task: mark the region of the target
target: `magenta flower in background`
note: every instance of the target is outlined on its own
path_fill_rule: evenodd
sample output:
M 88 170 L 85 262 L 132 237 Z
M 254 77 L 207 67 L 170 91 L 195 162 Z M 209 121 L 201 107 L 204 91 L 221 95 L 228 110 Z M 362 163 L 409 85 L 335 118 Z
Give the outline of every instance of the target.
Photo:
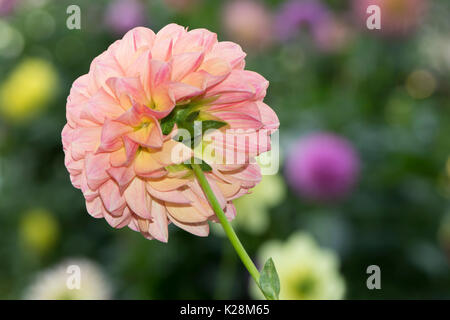
M 304 198 L 315 201 L 331 201 L 338 200 L 346 196 L 351 190 L 357 179 L 359 171 L 359 158 L 354 148 L 348 140 L 330 133 L 318 133 L 300 139 L 293 147 L 286 162 L 285 175 L 290 185 Z
M 330 15 L 328 10 L 320 1 L 314 0 L 291 0 L 284 4 L 278 13 L 275 19 L 275 28 L 277 35 L 280 40 L 285 41 L 292 39 L 299 31 L 301 27 L 305 25 L 309 27 L 313 34 L 318 31 L 317 28 L 323 23 L 327 23 Z
M 125 33 L 129 30 L 135 27 L 144 25 L 146 20 L 145 13 L 145 7 L 140 1 L 136 0 L 115 0 L 109 4 L 106 12 L 105 19 L 105 23 L 114 33 L 121 34 Z
M 17 3 L 17 0 L 0 0 L 0 16 L 5 16 L 10 14 L 14 9 Z

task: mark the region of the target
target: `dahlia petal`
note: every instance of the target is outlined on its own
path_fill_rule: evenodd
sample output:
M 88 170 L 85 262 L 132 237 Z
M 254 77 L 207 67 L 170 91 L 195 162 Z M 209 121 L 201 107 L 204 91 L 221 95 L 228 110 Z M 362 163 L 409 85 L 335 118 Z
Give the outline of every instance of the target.
M 230 66 L 234 69 L 243 69 L 245 64 L 244 59 L 246 55 L 242 50 L 242 49 L 238 44 L 231 42 L 226 41 L 222 41 L 215 44 L 212 49 L 207 58 L 211 57 L 215 57 L 220 58 L 228 62 Z
M 136 155 L 136 153 L 139 147 L 139 145 L 135 142 L 130 139 L 126 136 L 123 136 L 123 142 L 125 150 L 126 158 L 126 162 L 122 164 L 128 166 L 134 159 Z
M 184 162 L 192 157 L 193 153 L 192 149 L 191 149 L 182 143 L 173 140 L 169 140 L 164 143 L 163 150 L 152 153 L 153 158 L 161 164 L 161 165 L 166 166 L 174 164 L 179 164 Z
M 205 237 L 208 236 L 209 232 L 209 225 L 207 222 L 201 223 L 192 223 L 192 224 L 181 222 L 176 219 L 170 215 L 168 215 L 169 220 L 173 223 L 178 227 L 190 233 L 201 237 Z
M 166 201 L 166 207 L 168 211 L 170 216 L 176 220 L 183 223 L 198 223 L 205 222 L 208 218 L 199 213 L 197 209 L 191 206 L 181 205 L 180 204 L 168 203 Z
M 116 41 L 115 45 L 110 46 L 113 53 L 123 70 L 127 70 L 136 57 L 137 53 L 144 49 L 150 49 L 153 45 L 155 38 L 155 33 L 151 30 L 147 28 L 141 27 L 136 27 L 125 34 L 122 40 Z
M 203 52 L 187 52 L 179 54 L 173 56 L 171 61 L 172 69 L 172 73 L 171 77 L 172 81 L 181 81 L 184 77 L 197 69 L 201 64 L 203 60 L 204 56 Z
M 182 193 L 190 202 L 191 208 L 199 213 L 205 217 L 208 218 L 214 215 L 214 213 L 201 190 L 195 190 L 196 186 L 192 184 L 191 183 L 190 187 L 182 191 Z
M 152 102 L 155 110 L 161 113 L 158 117 L 158 119 L 167 115 L 171 112 L 175 105 L 174 97 L 169 90 L 170 77 L 171 71 L 170 64 L 156 60 L 150 60 L 150 76 L 148 85 L 150 89 Z
M 90 201 L 86 201 L 86 207 L 88 212 L 92 217 L 97 218 L 102 218 L 103 216 L 103 210 L 104 210 L 102 202 L 100 198 L 98 197 L 97 197 Z
M 149 224 L 148 231 L 152 237 L 160 241 L 164 242 L 168 242 L 168 220 L 166 208 L 165 208 L 163 203 L 158 202 L 157 200 L 153 200 L 151 210 L 152 220 Z
M 172 55 L 173 45 L 173 39 L 165 39 L 163 40 L 157 41 L 154 45 L 151 50 L 151 54 L 153 58 L 162 61 L 169 61 Z
M 151 184 L 147 183 L 147 192 L 154 198 L 158 199 L 162 201 L 170 202 L 174 204 L 187 205 L 191 203 L 191 202 L 182 192 L 178 190 L 164 191 L 160 191 L 152 187 Z
M 106 84 L 106 82 L 109 78 L 116 77 L 126 76 L 125 75 L 115 59 L 110 52 L 106 51 L 100 55 L 96 58 L 95 58 L 91 64 L 89 73 L 93 82 L 90 83 L 90 90 L 94 91 L 104 88 L 109 94 L 113 94 L 110 88 Z
M 252 129 L 256 130 L 260 129 L 263 125 L 261 121 L 255 118 L 248 114 L 239 112 L 231 111 L 226 111 L 220 110 L 222 111 L 217 111 L 210 113 L 226 122 L 233 129 Z
M 222 183 L 218 181 L 215 182 L 220 190 L 221 194 L 227 199 L 231 198 L 232 197 L 238 193 L 240 189 L 240 185 L 237 183 Z
M 226 216 L 229 221 L 233 220 L 236 216 L 236 209 L 232 202 L 228 202 L 224 211 Z
M 132 107 L 133 103 L 137 102 L 142 103 L 146 103 L 146 96 L 143 88 L 139 78 L 137 77 L 124 77 L 120 78 L 111 78 L 106 81 L 107 85 L 115 95 L 121 106 L 121 112 L 116 117 L 122 113 Z
M 134 167 L 131 166 L 127 167 L 112 167 L 107 170 L 108 174 L 112 177 L 119 187 L 120 193 L 123 193 L 124 191 L 130 183 L 135 177 L 135 173 L 133 168 Z
M 145 174 L 144 175 L 155 171 L 163 167 L 153 156 L 151 153 L 145 150 L 141 150 L 141 151 L 136 157 L 134 167 L 137 175 Z
M 241 75 L 244 79 L 245 82 L 250 84 L 254 89 L 254 95 L 253 99 L 256 100 L 260 100 L 264 98 L 266 94 L 266 91 L 268 87 L 269 83 L 264 77 L 257 73 L 252 71 L 245 70 L 241 71 L 240 70 Z
M 152 179 L 158 179 L 167 175 L 167 170 L 163 168 L 162 168 L 155 171 L 147 173 L 141 173 L 139 176 L 143 178 Z
M 101 154 L 90 154 L 86 157 L 85 164 L 85 172 L 87 180 L 88 187 L 92 190 L 96 190 L 104 183 L 110 178 L 107 172 L 110 166 L 109 159 L 109 154 Z
M 163 135 L 160 126 L 158 122 L 153 122 L 135 131 L 128 133 L 126 137 L 134 142 L 140 146 L 155 149 L 160 149 L 163 144 Z
M 166 39 L 172 39 L 176 40 L 181 36 L 185 34 L 186 34 L 186 29 L 183 27 L 174 23 L 171 23 L 159 30 L 159 31 L 156 35 L 155 40 L 155 44 L 160 41 L 162 41 Z
M 148 183 L 151 187 L 153 189 L 155 189 L 162 192 L 171 191 L 179 188 L 187 184 L 188 181 L 185 179 L 169 178 L 165 178 L 163 179 L 153 180 L 149 180 Z
M 83 158 L 86 153 L 95 151 L 100 143 L 101 131 L 101 127 L 92 127 L 86 128 L 82 127 L 78 127 L 73 130 L 72 134 L 71 153 L 74 160 L 79 160 Z
M 120 122 L 107 119 L 104 124 L 101 133 L 101 142 L 97 152 L 110 152 L 115 151 L 119 149 L 123 146 L 123 141 L 121 138 L 123 135 L 133 130 L 134 129 Z
M 209 52 L 212 48 L 217 42 L 217 36 L 216 34 L 205 29 L 194 29 L 182 35 L 176 42 L 174 48 L 174 54 L 177 54 L 187 52 L 198 52 L 200 51 Z
M 80 114 L 80 118 L 88 120 L 99 124 L 103 124 L 106 119 L 113 119 L 121 115 L 125 111 L 120 105 L 118 101 L 109 94 L 102 88 L 88 100 Z
M 119 186 L 112 180 L 110 179 L 104 183 L 99 189 L 99 193 L 102 200 L 104 206 L 108 213 L 115 217 L 122 215 L 124 209 L 126 205 L 125 199 L 120 193 Z
M 187 84 L 185 84 L 181 82 L 175 82 L 170 84 L 170 89 L 173 94 L 174 100 L 177 102 L 190 99 L 203 93 L 203 90 L 198 88 L 198 87 Z
M 258 100 L 257 105 L 258 107 L 260 112 L 262 121 L 265 129 L 274 130 L 278 129 L 279 125 L 279 120 L 275 112 L 266 104 Z
M 135 216 L 134 219 L 136 221 L 136 225 L 138 230 L 145 238 L 152 239 L 152 238 L 148 231 L 150 222 L 148 219 L 143 219 L 137 216 Z
M 122 228 L 128 225 L 129 225 L 130 221 L 131 221 L 132 217 L 130 210 L 126 207 L 125 207 L 121 216 L 116 217 L 111 215 L 106 212 L 104 213 L 104 217 L 107 222 L 114 228 Z
M 148 194 L 146 190 L 146 185 L 144 181 L 138 178 L 135 178 L 126 189 L 124 192 L 124 196 L 128 207 L 136 214 L 144 219 L 151 219 L 151 199 Z
M 121 148 L 111 153 L 110 154 L 110 165 L 113 167 L 119 167 L 124 166 L 126 165 L 128 161 L 127 158 L 127 154 L 125 148 Z
M 206 92 L 205 97 L 217 97 L 217 98 L 212 105 L 237 103 L 243 101 L 252 99 L 255 93 L 253 87 L 245 81 L 243 74 L 244 71 L 233 70 L 226 79 L 221 82 Z
M 85 175 L 83 174 L 80 175 L 80 188 L 86 200 L 86 201 L 90 201 L 98 197 L 98 190 L 91 190 L 87 183 L 87 179 Z
M 208 58 L 210 59 L 204 61 L 202 65 L 200 66 L 199 70 L 203 70 L 207 72 L 209 74 L 215 76 L 224 76 L 228 75 L 231 71 L 232 69 L 230 65 L 226 60 L 218 58 Z

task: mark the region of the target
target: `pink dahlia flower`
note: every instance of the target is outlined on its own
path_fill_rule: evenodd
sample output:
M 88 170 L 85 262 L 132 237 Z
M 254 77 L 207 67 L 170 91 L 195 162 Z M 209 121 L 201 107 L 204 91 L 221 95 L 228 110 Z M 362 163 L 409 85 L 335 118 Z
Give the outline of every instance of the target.
M 230 42 L 218 42 L 216 34 L 204 29 L 188 30 L 176 24 L 170 24 L 156 34 L 150 29 L 139 27 L 132 30 L 93 60 L 88 74 L 79 77 L 73 84 L 67 103 L 67 122 L 62 133 L 65 162 L 73 185 L 84 193 L 88 213 L 96 218 L 104 218 L 114 228 L 128 227 L 143 234 L 148 239 L 168 240 L 168 224 L 172 223 L 185 230 L 199 236 L 206 236 L 209 232 L 208 220 L 217 220 L 188 162 L 194 155 L 193 144 L 179 141 L 178 136 L 182 128 L 191 133 L 193 120 L 224 135 L 214 135 L 213 156 L 233 154 L 227 161 L 202 163 L 202 168 L 229 220 L 236 216 L 232 200 L 245 194 L 261 180 L 259 167 L 253 160 L 255 156 L 270 149 L 270 133 L 278 128 L 278 118 L 271 108 L 262 102 L 269 82 L 257 73 L 244 70 L 244 53 L 237 44 Z M 228 161 L 241 157 L 246 161 Z M 203 141 L 206 146 L 212 143 Z

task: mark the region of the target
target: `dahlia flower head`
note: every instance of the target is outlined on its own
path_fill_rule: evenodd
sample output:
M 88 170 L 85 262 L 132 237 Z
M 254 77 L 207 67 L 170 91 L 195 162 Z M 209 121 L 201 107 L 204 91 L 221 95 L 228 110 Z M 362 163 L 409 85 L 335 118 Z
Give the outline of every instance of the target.
M 115 42 L 104 52 L 93 60 L 88 74 L 81 76 L 73 83 L 66 107 L 67 123 L 62 132 L 65 161 L 73 185 L 83 192 L 88 213 L 96 218 L 103 218 L 114 228 L 129 227 L 149 239 L 168 241 L 168 225 L 171 223 L 197 236 L 207 236 L 209 232 L 209 221 L 218 221 L 194 175 L 189 161 L 198 157 L 197 146 L 209 146 L 209 157 L 200 158 L 201 167 L 228 219 L 233 219 L 236 213 L 232 200 L 244 195 L 261 180 L 260 169 L 253 157 L 270 150 L 270 134 L 278 128 L 279 122 L 273 110 L 263 102 L 269 82 L 257 73 L 245 70 L 245 54 L 237 44 L 225 41 L 219 42 L 216 34 L 204 29 L 188 30 L 181 26 L 170 23 L 156 34 L 148 28 L 138 27 L 129 31 L 122 39 Z M 200 123 L 203 127 L 200 143 L 188 139 L 180 140 L 180 132 L 197 133 L 195 126 Z M 244 161 L 229 161 L 229 159 L 239 159 Z

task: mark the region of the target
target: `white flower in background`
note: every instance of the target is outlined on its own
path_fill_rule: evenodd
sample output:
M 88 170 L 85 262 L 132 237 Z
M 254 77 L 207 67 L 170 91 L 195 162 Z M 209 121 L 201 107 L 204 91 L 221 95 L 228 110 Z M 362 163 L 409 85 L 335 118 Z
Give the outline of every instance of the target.
M 278 175 L 265 175 L 256 187 L 252 189 L 250 194 L 245 197 L 242 197 L 233 201 L 239 214 L 233 222 L 233 225 L 254 234 L 258 234 L 264 232 L 269 227 L 269 209 L 274 207 L 283 201 L 286 193 L 286 187 L 283 179 Z
M 24 295 L 24 299 L 33 300 L 103 300 L 110 299 L 112 295 L 112 290 L 110 285 L 105 277 L 101 268 L 95 263 L 85 259 L 70 259 L 54 267 L 39 273 L 32 284 L 27 288 Z
M 262 266 L 269 257 L 272 257 L 276 266 L 280 280 L 281 290 L 280 295 L 280 299 L 285 300 L 316 300 L 329 299 L 334 300 L 343 298 L 345 293 L 345 283 L 343 278 L 339 272 L 339 258 L 332 250 L 320 248 L 309 234 L 301 232 L 297 232 L 290 237 L 286 242 L 274 241 L 270 241 L 264 244 L 258 255 L 258 263 Z M 256 299 L 263 299 L 262 295 L 254 283 L 252 281 L 250 289 L 251 296 Z
M 232 225 L 236 228 L 256 235 L 265 232 L 269 226 L 270 221 L 269 210 L 282 202 L 286 194 L 286 186 L 282 177 L 278 175 L 263 175 L 260 183 L 255 188 L 251 189 L 251 192 L 244 197 L 234 200 L 233 203 L 239 213 L 232 222 Z M 211 224 L 211 231 L 217 235 L 221 236 L 225 236 L 222 226 L 217 223 Z

